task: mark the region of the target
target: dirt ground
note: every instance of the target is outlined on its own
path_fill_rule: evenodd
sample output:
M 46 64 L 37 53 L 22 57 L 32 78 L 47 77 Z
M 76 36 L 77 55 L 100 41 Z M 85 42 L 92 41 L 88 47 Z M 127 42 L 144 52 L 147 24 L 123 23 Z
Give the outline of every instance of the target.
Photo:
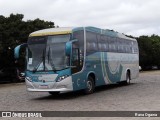
M 52 96 L 45 92 L 27 92 L 26 90 L 25 83 L 4 84 L 0 84 L 0 111 L 160 111 L 160 71 L 149 71 L 145 72 L 141 72 L 139 78 L 132 80 L 130 85 L 109 85 L 101 87 L 96 88 L 95 93 L 90 95 L 84 95 L 80 92 L 76 92 L 72 93 L 62 94 L 58 96 Z M 108 119 L 112 120 L 116 120 L 117 118 L 112 118 L 105 117 L 95 118 L 90 117 L 86 118 L 84 117 L 80 118 L 76 118 L 70 117 L 66 119 L 71 120 L 75 119 L 82 120 L 104 120 Z M 122 120 L 126 120 L 130 119 L 133 120 L 137 120 L 143 119 L 147 120 L 151 119 L 152 120 L 156 119 L 159 120 L 160 118 L 142 118 L 136 117 L 130 118 L 124 117 L 126 118 L 118 118 L 118 119 Z M 66 118 L 45 118 L 46 119 L 64 119 Z

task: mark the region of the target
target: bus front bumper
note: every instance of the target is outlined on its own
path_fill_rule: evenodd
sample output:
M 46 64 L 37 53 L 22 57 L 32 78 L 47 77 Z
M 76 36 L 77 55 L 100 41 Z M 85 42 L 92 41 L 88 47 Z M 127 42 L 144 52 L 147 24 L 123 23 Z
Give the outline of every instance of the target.
M 70 77 L 68 77 L 63 80 L 59 82 L 45 82 L 47 83 L 39 82 L 31 82 L 27 80 L 25 80 L 26 82 L 27 91 L 38 92 L 66 92 L 73 91 L 73 87 L 72 78 Z

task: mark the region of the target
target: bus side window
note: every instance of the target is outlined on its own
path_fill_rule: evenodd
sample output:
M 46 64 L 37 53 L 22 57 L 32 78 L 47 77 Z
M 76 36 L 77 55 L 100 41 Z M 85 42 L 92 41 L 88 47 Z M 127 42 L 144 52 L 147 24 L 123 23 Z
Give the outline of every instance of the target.
M 77 72 L 81 69 L 80 66 L 80 55 L 79 48 L 73 48 L 72 51 L 72 59 L 71 63 L 73 67 L 72 69 L 72 73 L 76 73 Z
M 108 37 L 109 45 L 109 52 L 116 52 L 116 40 L 113 38 L 112 37 Z
M 123 49 L 122 43 L 120 38 L 117 38 L 117 42 L 118 52 L 121 53 L 122 53 Z
M 73 66 L 78 66 L 79 64 L 78 65 L 79 59 L 79 49 L 78 48 L 74 48 L 72 52 L 72 60 Z
M 87 48 L 86 46 L 87 53 L 97 52 L 98 50 L 97 43 L 97 39 L 100 37 L 98 35 L 93 33 L 94 32 L 88 32 L 87 30 L 86 37 L 86 44 Z
M 72 68 L 72 73 L 74 73 L 80 71 L 82 69 L 84 60 L 84 31 L 82 30 L 78 31 L 75 31 L 73 34 L 73 39 L 77 39 L 79 41 L 77 42 L 78 46 L 73 47 L 76 48 L 80 49 L 79 50 L 79 60 L 80 64 L 79 62 L 80 67 L 78 69 L 76 68 Z M 74 63 L 71 63 L 71 67 L 73 64 Z
M 134 46 L 133 44 L 134 53 L 138 53 L 138 45 L 136 41 L 133 42 Z

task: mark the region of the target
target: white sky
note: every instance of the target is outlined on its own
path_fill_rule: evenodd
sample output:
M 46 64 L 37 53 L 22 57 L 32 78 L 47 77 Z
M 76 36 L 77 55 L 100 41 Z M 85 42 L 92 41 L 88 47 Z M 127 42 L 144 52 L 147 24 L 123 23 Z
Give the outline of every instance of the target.
M 136 36 L 145 35 L 150 35 L 155 34 L 160 35 L 160 0 L 0 0 L 0 15 L 8 17 L 12 13 L 17 14 L 15 13 L 24 14 L 24 20 L 34 19 L 39 18 L 44 20 L 53 22 L 57 25 L 61 27 L 80 26 L 93 26 L 102 28 L 107 29 L 112 29 L 116 31 L 130 35 Z

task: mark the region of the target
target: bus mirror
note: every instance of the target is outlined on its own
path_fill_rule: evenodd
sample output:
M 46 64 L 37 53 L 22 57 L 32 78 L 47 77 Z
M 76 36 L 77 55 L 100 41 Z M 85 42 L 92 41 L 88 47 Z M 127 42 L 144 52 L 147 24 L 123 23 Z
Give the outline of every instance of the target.
M 65 49 L 66 56 L 70 56 L 72 48 L 72 42 L 67 42 L 66 45 L 66 51 Z
M 72 52 L 72 45 L 73 43 L 79 41 L 76 39 L 71 41 L 70 41 L 66 43 L 65 51 L 66 55 L 66 56 L 70 56 Z
M 15 47 L 14 52 L 14 58 L 17 59 L 19 58 L 19 56 L 21 48 L 23 48 L 27 47 L 27 43 L 23 43 L 25 44 L 17 45 L 19 46 Z

